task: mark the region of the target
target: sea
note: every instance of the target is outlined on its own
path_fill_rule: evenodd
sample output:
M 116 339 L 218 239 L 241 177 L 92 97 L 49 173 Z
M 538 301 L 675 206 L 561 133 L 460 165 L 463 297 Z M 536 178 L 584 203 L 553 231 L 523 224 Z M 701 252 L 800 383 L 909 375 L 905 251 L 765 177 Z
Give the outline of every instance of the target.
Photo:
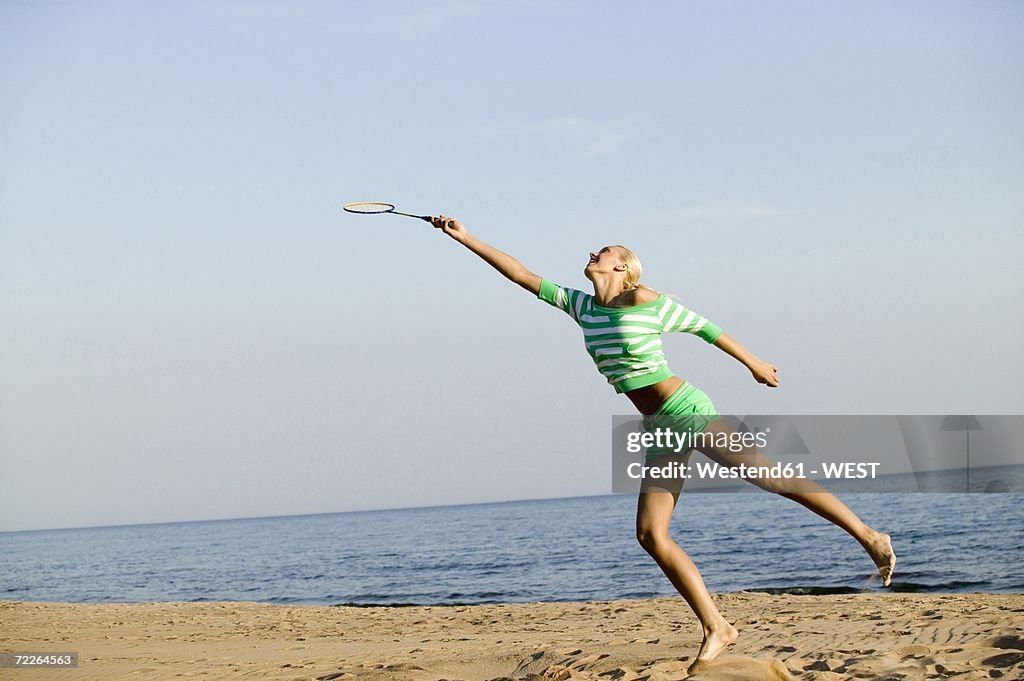
M 634 538 L 635 495 L 617 495 L 391 510 L 0 533 L 0 600 L 94 603 L 185 601 L 251 601 L 267 603 L 371 606 L 434 605 L 635 599 L 673 595 L 674 589 Z M 774 593 L 815 594 L 871 592 L 882 589 L 870 560 L 852 537 L 792 501 L 760 491 L 749 493 L 685 493 L 679 498 L 671 533 L 696 562 L 711 592 L 760 591 Z M 898 556 L 895 592 L 1023 592 L 1024 584 L 1024 496 L 1016 493 L 839 494 L 866 523 L 891 533 Z

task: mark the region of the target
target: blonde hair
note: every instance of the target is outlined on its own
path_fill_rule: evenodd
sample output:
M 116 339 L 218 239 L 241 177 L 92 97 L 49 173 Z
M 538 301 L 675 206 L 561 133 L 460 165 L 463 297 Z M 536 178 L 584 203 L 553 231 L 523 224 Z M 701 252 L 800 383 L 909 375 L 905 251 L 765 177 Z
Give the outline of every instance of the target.
M 621 261 L 625 264 L 627 269 L 625 278 L 623 282 L 623 291 L 629 290 L 638 287 L 642 273 L 642 266 L 639 259 L 631 250 L 624 246 L 620 245 L 614 246 L 620 251 L 621 257 Z

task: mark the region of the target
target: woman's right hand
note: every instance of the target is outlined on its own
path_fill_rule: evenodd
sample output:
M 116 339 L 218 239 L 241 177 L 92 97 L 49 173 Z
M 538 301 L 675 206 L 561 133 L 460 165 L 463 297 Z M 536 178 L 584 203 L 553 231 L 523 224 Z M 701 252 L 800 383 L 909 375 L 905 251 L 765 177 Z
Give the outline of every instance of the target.
M 445 234 L 459 242 L 463 242 L 468 233 L 463 224 L 455 218 L 442 215 L 440 216 L 431 218 L 431 222 L 435 228 L 441 229 Z

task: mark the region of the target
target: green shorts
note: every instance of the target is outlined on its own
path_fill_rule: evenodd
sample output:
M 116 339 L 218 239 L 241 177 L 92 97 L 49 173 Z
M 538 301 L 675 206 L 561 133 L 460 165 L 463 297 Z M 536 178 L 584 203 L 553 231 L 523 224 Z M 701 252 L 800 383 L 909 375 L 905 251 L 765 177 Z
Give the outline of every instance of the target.
M 719 415 L 709 397 L 704 392 L 688 383 L 684 383 L 651 415 L 644 418 L 643 424 L 646 431 L 652 433 L 660 429 L 663 435 L 667 435 L 666 431 L 670 431 L 672 440 L 647 448 L 646 455 L 647 459 L 673 454 L 687 454 L 692 448 L 687 445 L 677 450 L 680 437 L 704 432 L 711 421 Z

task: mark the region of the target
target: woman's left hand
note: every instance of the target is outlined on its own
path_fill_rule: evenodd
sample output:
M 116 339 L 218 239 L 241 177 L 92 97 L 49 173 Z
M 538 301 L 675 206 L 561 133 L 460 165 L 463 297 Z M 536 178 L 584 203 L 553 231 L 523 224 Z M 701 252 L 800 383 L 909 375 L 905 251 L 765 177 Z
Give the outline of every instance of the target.
M 751 365 L 750 369 L 755 380 L 759 383 L 765 384 L 771 387 L 778 387 L 779 381 L 777 373 L 778 371 L 777 367 L 766 362 L 758 361 Z

